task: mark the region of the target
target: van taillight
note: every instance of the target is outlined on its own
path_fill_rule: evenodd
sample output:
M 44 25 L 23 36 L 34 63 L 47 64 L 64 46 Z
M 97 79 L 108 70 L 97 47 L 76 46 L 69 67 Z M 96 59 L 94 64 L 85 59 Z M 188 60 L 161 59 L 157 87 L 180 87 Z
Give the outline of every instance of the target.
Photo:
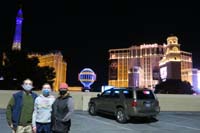
M 137 106 L 137 102 L 136 101 L 132 101 L 131 105 L 133 106 L 131 107 L 136 107 Z

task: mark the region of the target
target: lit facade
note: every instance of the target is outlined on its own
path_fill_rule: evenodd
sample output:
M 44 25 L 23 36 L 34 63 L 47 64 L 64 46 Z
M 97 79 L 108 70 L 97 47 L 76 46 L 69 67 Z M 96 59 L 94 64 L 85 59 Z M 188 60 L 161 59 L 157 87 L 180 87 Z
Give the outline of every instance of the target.
M 199 76 L 199 70 L 194 68 L 193 70 L 192 68 L 192 78 L 193 84 L 192 85 L 194 90 L 198 90 L 199 86 L 199 80 L 198 82 Z
M 160 69 L 161 78 L 164 82 L 167 79 L 176 79 L 181 80 L 181 57 L 180 44 L 178 42 L 178 38 L 174 36 L 167 38 L 167 45 L 165 45 L 165 49 L 164 57 L 159 61 L 159 65 Z
M 53 86 L 54 91 L 58 91 L 59 85 L 62 82 L 66 82 L 67 65 L 67 64 L 64 60 L 63 62 L 63 57 L 61 53 L 59 52 L 55 53 L 52 53 L 43 55 L 41 54 L 29 54 L 29 58 L 34 57 L 38 57 L 39 61 L 39 64 L 38 65 L 42 67 L 45 66 L 53 67 L 55 71 L 56 74 L 55 77 L 54 81 Z
M 192 67 L 193 69 L 192 60 L 192 53 L 187 52 L 183 51 L 181 51 L 181 77 L 182 81 L 187 81 L 191 83 L 191 85 L 193 85 L 193 81 L 194 83 L 192 76 Z
M 22 9 L 19 9 L 17 14 L 16 21 L 15 33 L 13 42 L 12 46 L 12 50 L 16 50 L 20 51 L 21 49 L 21 38 L 22 28 L 23 16 Z
M 109 50 L 110 55 L 109 60 L 109 81 L 108 81 L 110 86 L 123 87 L 127 87 L 128 85 L 128 65 L 130 57 L 130 50 L 128 49 L 113 49 Z
M 152 88 L 158 83 L 159 77 L 159 61 L 163 56 L 163 54 L 164 50 L 162 45 L 154 44 L 145 44 L 138 46 L 134 46 L 130 47 L 131 53 L 129 64 L 129 73 L 135 73 L 135 68 L 138 67 L 139 67 L 139 76 L 137 76 L 138 78 L 139 84 L 134 85 L 130 84 L 129 85 L 129 86 L 140 87 L 145 87 Z M 133 77 L 130 77 L 130 80 L 138 80 Z
M 193 84 L 192 81 L 192 53 L 187 52 L 183 51 L 180 50 L 180 44 L 178 43 L 178 39 L 176 36 L 172 36 L 167 38 L 167 45 L 165 45 L 165 49 L 166 49 L 163 59 L 159 62 L 161 68 L 166 67 L 166 79 L 181 79 L 182 81 L 186 81 L 190 82 L 191 86 Z M 162 76 L 161 79 L 163 79 Z M 164 71 L 163 72 L 164 74 Z
M 122 87 L 134 86 L 135 87 L 147 87 L 151 88 L 157 84 L 158 83 L 159 73 L 159 61 L 163 56 L 163 54 L 164 50 L 162 45 L 154 44 L 142 44 L 144 45 L 137 46 L 133 46 L 129 48 L 125 49 L 113 49 L 109 50 L 109 52 L 110 56 L 109 61 L 111 65 L 113 61 L 118 65 L 115 65 L 117 69 L 116 71 L 117 75 L 116 75 L 115 79 L 112 79 L 112 73 L 111 75 L 112 68 L 113 67 L 109 66 L 109 85 L 113 86 Z
M 180 51 L 180 44 L 178 44 L 178 38 L 174 36 L 175 37 L 167 37 L 167 44 L 157 45 L 159 44 L 145 44 L 122 49 L 109 49 L 109 78 L 108 83 L 110 86 L 123 87 L 133 86 L 134 87 L 143 87 L 154 88 L 156 84 L 158 84 L 160 78 L 172 78 L 184 80 L 189 81 L 192 85 L 192 54 L 188 52 Z M 168 70 L 166 67 L 163 66 L 168 66 Z M 175 68 L 177 69 L 175 73 Z M 166 71 L 170 71 L 169 73 Z

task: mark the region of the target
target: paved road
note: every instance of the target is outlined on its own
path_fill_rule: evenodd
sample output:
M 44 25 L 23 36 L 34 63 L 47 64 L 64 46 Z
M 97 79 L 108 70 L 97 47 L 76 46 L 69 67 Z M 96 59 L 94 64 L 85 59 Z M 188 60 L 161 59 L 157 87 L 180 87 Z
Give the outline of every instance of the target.
M 75 111 L 75 112 L 72 118 L 72 122 L 71 133 L 134 133 L 178 133 L 176 132 L 185 133 L 199 133 L 200 131 L 200 112 L 161 112 L 158 117 L 157 120 L 148 121 L 144 120 L 133 120 L 126 124 L 120 124 L 115 121 L 114 118 L 107 116 L 89 116 L 87 112 L 79 111 Z M 0 110 L 0 133 L 10 133 L 10 131 L 7 125 L 5 118 L 5 110 Z

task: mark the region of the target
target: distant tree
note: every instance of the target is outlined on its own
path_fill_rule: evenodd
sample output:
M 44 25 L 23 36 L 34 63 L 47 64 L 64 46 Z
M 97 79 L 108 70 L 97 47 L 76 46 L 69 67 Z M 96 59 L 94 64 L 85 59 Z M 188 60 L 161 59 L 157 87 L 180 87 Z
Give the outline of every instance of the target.
M 164 82 L 162 82 L 156 85 L 155 88 L 155 93 L 166 94 L 192 94 L 195 92 L 192 89 L 192 87 L 190 83 L 186 81 L 177 80 L 169 79 Z
M 33 82 L 34 80 L 34 85 L 36 89 L 40 89 L 44 83 L 50 83 L 48 84 L 53 85 L 55 76 L 54 68 L 46 66 L 45 67 L 41 67 L 37 70 L 37 74 L 36 72 L 32 77 Z
M 196 91 L 193 90 L 191 85 L 190 82 L 186 81 L 183 81 L 181 85 L 181 88 L 184 88 L 182 92 L 184 94 L 192 94 Z
M 43 83 L 50 83 L 52 86 L 53 80 L 55 77 L 55 75 L 54 68 L 48 67 L 39 67 L 38 65 L 39 61 L 38 58 L 34 57 L 35 58 L 28 58 L 28 56 L 26 52 L 20 51 L 10 51 L 6 53 L 7 59 L 6 57 L 5 63 L 0 69 L 1 74 L 4 78 L 4 79 L 0 85 L 1 85 L 0 89 L 18 89 L 18 88 L 22 83 L 24 79 L 29 78 L 32 80 L 33 80 L 33 82 L 35 89 L 40 89 Z

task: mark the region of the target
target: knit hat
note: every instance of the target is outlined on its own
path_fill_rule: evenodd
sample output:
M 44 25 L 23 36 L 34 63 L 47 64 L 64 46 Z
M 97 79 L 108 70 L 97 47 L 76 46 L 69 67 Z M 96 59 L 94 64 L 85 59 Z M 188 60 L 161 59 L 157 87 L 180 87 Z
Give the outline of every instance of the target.
M 60 90 L 67 90 L 68 88 L 68 84 L 66 83 L 61 83 L 59 87 Z

